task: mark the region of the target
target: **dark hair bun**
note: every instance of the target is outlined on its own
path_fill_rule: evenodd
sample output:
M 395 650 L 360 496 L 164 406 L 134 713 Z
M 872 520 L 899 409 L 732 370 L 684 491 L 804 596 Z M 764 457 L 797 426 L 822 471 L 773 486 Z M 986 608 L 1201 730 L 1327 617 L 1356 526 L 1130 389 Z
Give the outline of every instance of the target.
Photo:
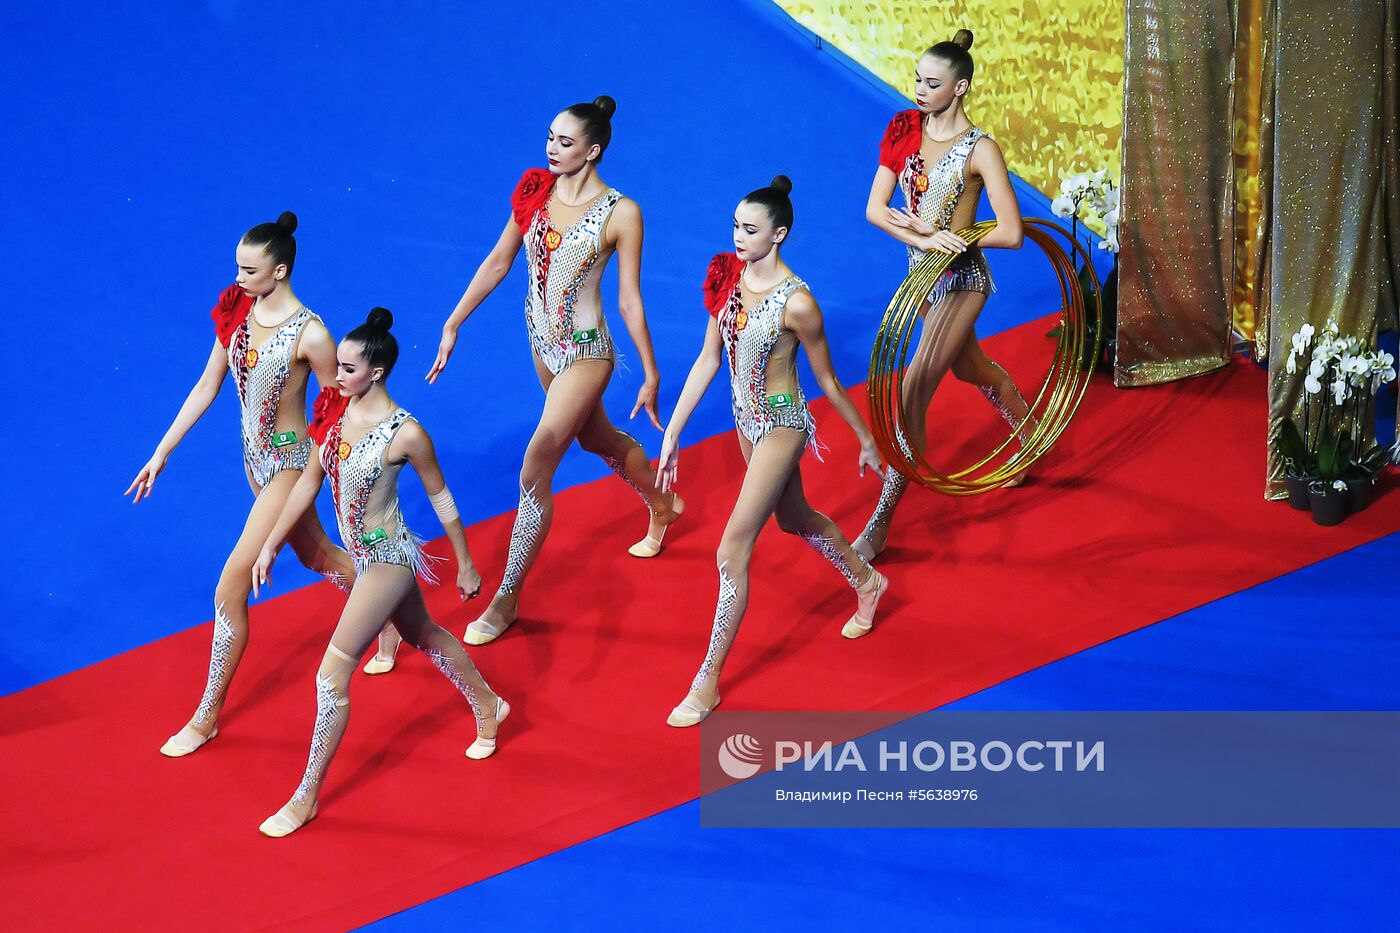
M 279 216 L 276 222 L 277 226 L 289 234 L 294 233 L 297 228 L 298 222 L 297 216 L 292 211 L 284 211 Z
M 968 51 L 973 46 L 974 38 L 972 31 L 965 29 L 959 29 L 951 41 L 963 49 Z
M 393 323 L 393 314 L 388 310 L 381 307 L 374 307 L 368 315 L 365 326 L 380 333 L 388 333 Z
M 593 104 L 603 112 L 604 116 L 610 119 L 616 110 L 616 103 L 614 99 L 606 95 L 600 95 L 594 99 Z
M 785 195 L 790 194 L 793 186 L 791 180 L 785 175 L 780 174 L 775 176 L 770 183 L 770 187 Z

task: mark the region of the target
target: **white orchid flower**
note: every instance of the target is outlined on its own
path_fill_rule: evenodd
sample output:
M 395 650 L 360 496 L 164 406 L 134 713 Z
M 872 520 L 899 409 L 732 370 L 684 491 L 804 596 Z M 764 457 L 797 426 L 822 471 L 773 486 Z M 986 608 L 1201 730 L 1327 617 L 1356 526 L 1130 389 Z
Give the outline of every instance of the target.
M 1372 368 L 1378 370 L 1384 370 L 1392 367 L 1395 362 L 1395 358 L 1389 353 L 1382 350 L 1372 356 Z
M 1102 215 L 1106 225 L 1110 227 L 1116 227 L 1119 223 L 1119 208 L 1115 205 Z
M 1331 383 L 1331 390 L 1333 395 L 1334 403 L 1339 406 L 1343 403 L 1348 396 L 1348 388 L 1346 379 L 1340 375 Z
M 1304 379 L 1304 386 L 1305 394 L 1310 395 L 1314 395 L 1319 394 L 1322 390 L 1321 381 L 1310 374 Z
M 1301 327 L 1298 333 L 1302 337 L 1304 341 L 1310 341 L 1316 333 L 1315 327 L 1309 323 L 1304 323 Z
M 1072 199 L 1066 196 L 1062 196 L 1054 199 L 1051 206 L 1052 213 L 1061 218 L 1069 218 L 1075 214 L 1076 207 Z
M 1320 380 L 1325 374 L 1326 368 L 1324 361 L 1314 358 L 1310 364 L 1308 373 L 1309 377 L 1316 380 Z
M 1338 479 L 1333 481 L 1332 486 L 1333 490 L 1338 491 L 1346 491 L 1348 485 L 1342 480 Z
M 1306 341 L 1301 333 L 1295 333 L 1291 338 L 1290 342 L 1291 346 L 1290 352 L 1290 356 L 1294 356 L 1302 354 L 1306 352 Z
M 1291 352 L 1287 358 L 1285 366 L 1286 373 L 1290 375 L 1296 374 L 1297 370 L 1297 356 Z
M 1082 173 L 1068 176 L 1062 181 L 1060 188 L 1062 194 L 1069 196 L 1076 196 L 1081 195 L 1087 190 L 1090 185 L 1089 177 Z
M 1120 206 L 1120 191 L 1116 188 L 1111 188 L 1103 195 L 1103 203 L 1108 211 L 1117 211 Z
M 1103 248 L 1112 253 L 1118 253 L 1120 250 L 1120 246 L 1117 227 L 1113 227 L 1108 230 L 1106 236 L 1100 245 Z

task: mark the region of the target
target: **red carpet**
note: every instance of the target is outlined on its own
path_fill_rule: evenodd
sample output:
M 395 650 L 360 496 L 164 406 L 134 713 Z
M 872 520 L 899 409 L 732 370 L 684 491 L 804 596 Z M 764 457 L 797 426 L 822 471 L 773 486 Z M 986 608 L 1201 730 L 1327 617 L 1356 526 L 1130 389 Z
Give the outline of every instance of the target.
M 376 918 L 692 799 L 697 792 L 696 732 L 667 729 L 663 718 L 683 694 L 705 648 L 716 587 L 713 554 L 743 469 L 734 440 L 722 435 L 685 451 L 681 473 L 689 508 L 662 558 L 642 563 L 624 555 L 645 525 L 633 492 L 613 478 L 561 494 L 553 533 L 527 596 L 524 620 L 497 644 L 472 651 L 487 677 L 516 706 L 495 759 L 472 763 L 461 754 L 473 735 L 465 704 L 430 665 L 407 649 L 393 675 L 355 680 L 352 722 L 315 823 L 285 841 L 262 839 L 256 825 L 287 799 L 302 770 L 314 707 L 312 675 L 332 625 L 340 594 L 320 585 L 253 608 L 253 640 L 216 741 L 190 758 L 170 762 L 155 751 L 198 699 L 211 627 L 206 624 L 0 701 L 3 892 L 8 928 L 347 928 Z M 1214 375 L 1160 388 L 1119 391 L 1096 381 L 1075 423 L 1026 487 L 962 501 L 912 491 L 882 566 L 894 583 L 875 634 L 852 644 L 837 635 L 855 600 L 837 574 L 801 542 L 768 528 L 758 546 L 749 614 L 725 676 L 728 709 L 851 708 L 923 710 L 1399 529 L 1400 496 L 1385 488 L 1369 510 L 1330 530 L 1262 496 L 1265 376 L 1254 366 L 1237 363 Z M 803 463 L 810 500 L 854 533 L 879 493 L 877 480 L 855 481 L 853 442 L 824 403 L 816 412 L 831 453 L 825 464 Z M 991 410 L 965 386 L 951 386 L 933 416 L 944 437 L 996 425 Z M 1050 350 L 1041 321 L 987 342 L 1013 373 L 1028 379 Z M 476 556 L 493 586 L 503 562 L 510 515 L 471 529 Z M 459 634 L 473 615 L 442 590 L 428 595 L 439 620 Z

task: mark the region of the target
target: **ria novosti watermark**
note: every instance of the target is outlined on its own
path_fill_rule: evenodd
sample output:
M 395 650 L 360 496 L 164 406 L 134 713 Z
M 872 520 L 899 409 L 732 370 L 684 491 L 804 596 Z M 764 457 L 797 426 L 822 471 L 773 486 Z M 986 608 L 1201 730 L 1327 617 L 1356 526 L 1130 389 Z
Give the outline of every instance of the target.
M 894 713 L 715 713 L 702 726 L 702 826 L 727 826 L 1390 827 L 1400 826 L 1400 712 L 1071 712 L 938 711 L 919 715 Z
M 928 739 L 912 743 L 908 740 L 890 741 L 881 739 L 877 744 L 873 770 L 934 772 L 944 770 L 959 772 L 982 770 L 998 772 L 1014 767 L 1031 773 L 1045 768 L 1104 771 L 1105 742 L 1101 740 L 1090 743 L 1059 739 L 1022 741 L 1014 748 L 1005 741 L 993 740 L 979 746 L 967 740 L 955 740 L 945 743 Z M 773 747 L 774 771 L 797 767 L 807 771 L 839 772 L 848 768 L 862 772 L 872 771 L 859 742 L 777 740 Z M 760 772 L 764 759 L 762 743 L 753 736 L 740 732 L 728 737 L 717 752 L 718 765 L 729 778 L 742 781 Z

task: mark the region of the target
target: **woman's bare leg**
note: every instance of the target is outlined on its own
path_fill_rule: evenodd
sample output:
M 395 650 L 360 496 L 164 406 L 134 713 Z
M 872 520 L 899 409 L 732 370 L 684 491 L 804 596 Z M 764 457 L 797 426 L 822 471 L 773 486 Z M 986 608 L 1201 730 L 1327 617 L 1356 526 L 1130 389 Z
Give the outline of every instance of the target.
M 166 742 L 160 752 L 170 757 L 181 757 L 196 750 L 215 733 L 230 682 L 248 643 L 248 599 L 251 589 L 251 570 L 300 473 L 296 471 L 285 471 L 276 475 L 257 495 L 239 538 L 226 561 L 216 587 L 214 629 L 206 686 L 193 716 L 183 728 Z
M 781 531 L 801 537 L 815 550 L 830 561 L 857 593 L 857 611 L 841 630 L 844 636 L 850 638 L 862 637 L 872 629 L 876 607 L 887 588 L 889 582 L 880 574 L 853 548 L 839 528 L 830 518 L 812 508 L 805 497 L 799 467 L 793 470 L 775 510 L 775 516 Z
M 348 594 L 351 589 L 355 576 L 353 561 L 344 549 L 334 544 L 326 533 L 315 511 L 311 509 L 306 512 L 288 537 L 288 543 L 304 566 L 322 575 L 335 586 Z M 402 638 L 392 622 L 380 632 L 377 652 L 365 666 L 366 674 L 382 674 L 392 670 Z
M 579 360 L 549 382 L 541 420 L 527 448 L 520 475 L 520 497 L 501 585 L 485 612 L 468 626 L 464 639 L 469 644 L 483 644 L 493 640 L 517 619 L 520 593 L 527 575 L 536 558 L 550 527 L 553 509 L 552 480 L 559 463 L 568 447 L 576 438 L 601 398 L 612 372 L 612 362 L 605 360 Z
M 1026 445 L 1037 424 L 1030 412 L 1030 407 L 1007 372 L 984 352 L 974 332 L 969 334 L 961 351 L 953 362 L 952 371 L 955 377 L 961 381 L 976 386 L 1016 433 L 1022 446 Z M 1021 474 L 1005 485 L 1012 487 L 1020 485 L 1024 480 L 1025 474 Z
M 656 483 L 656 474 L 644 449 L 634 437 L 613 425 L 600 401 L 595 407 L 578 436 L 579 445 L 586 451 L 600 456 L 642 498 L 649 511 L 649 525 L 646 537 L 628 549 L 633 556 L 646 558 L 655 556 L 660 552 L 667 527 L 679 517 L 684 508 L 684 502 L 673 491 L 661 492 Z
M 700 722 L 720 701 L 718 686 L 721 669 L 732 645 L 746 608 L 749 588 L 749 564 L 756 539 L 776 507 L 805 447 L 806 433 L 778 427 L 752 448 L 744 439 L 740 439 L 748 464 L 740 492 L 716 553 L 719 582 L 719 592 L 707 652 L 684 700 L 672 712 L 667 723 L 674 726 L 689 726 Z
M 307 764 L 303 777 L 288 803 L 260 827 L 265 834 L 278 837 L 293 832 L 315 815 L 316 805 L 328 769 L 349 723 L 349 686 L 356 662 L 383 627 L 391 613 L 398 619 L 402 635 L 411 644 L 423 651 L 464 695 L 473 709 L 480 736 L 495 739 L 497 698 L 454 638 L 428 617 L 414 574 L 408 568 L 374 563 L 357 579 L 316 674 L 316 712 Z
M 961 351 L 986 301 L 986 296 L 976 292 L 951 292 L 938 306 L 925 313 L 920 340 L 902 380 L 903 407 L 900 413 L 905 435 L 896 439 L 902 444 L 919 451 L 925 450 L 928 408 L 939 383 Z M 854 543 L 855 550 L 869 562 L 884 550 L 895 509 L 907 488 L 908 479 L 891 467 L 887 472 L 877 504 L 864 530 Z

